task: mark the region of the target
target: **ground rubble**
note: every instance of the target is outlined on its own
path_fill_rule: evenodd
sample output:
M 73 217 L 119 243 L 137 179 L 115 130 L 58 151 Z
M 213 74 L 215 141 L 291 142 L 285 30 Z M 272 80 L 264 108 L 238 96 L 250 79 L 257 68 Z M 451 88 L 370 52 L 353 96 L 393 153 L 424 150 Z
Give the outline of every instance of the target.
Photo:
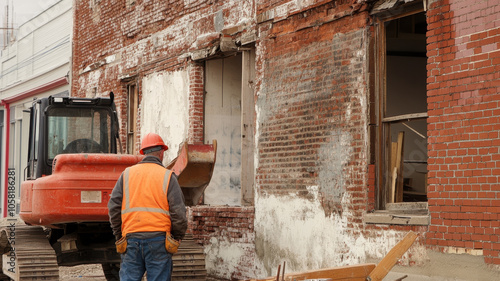
M 106 281 L 105 277 L 100 264 L 91 264 L 89 265 L 82 265 L 74 266 L 70 267 L 64 266 L 59 267 L 59 272 L 60 280 L 69 281 L 88 281 L 92 280 L 97 281 Z

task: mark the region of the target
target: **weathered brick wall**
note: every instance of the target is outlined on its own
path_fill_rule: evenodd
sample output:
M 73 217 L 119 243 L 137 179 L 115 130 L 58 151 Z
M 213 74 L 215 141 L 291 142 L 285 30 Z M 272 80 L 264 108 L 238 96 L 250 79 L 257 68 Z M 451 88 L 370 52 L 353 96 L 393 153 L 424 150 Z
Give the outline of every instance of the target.
M 259 151 L 259 166 L 257 172 L 257 182 L 260 189 L 268 193 L 307 192 L 308 186 L 319 186 L 323 205 L 326 214 L 336 213 L 341 215 L 344 207 L 341 203 L 344 193 L 349 192 L 353 198 L 349 207 L 351 214 L 359 219 L 363 210 L 367 207 L 366 177 L 367 173 L 366 150 L 366 106 L 367 88 L 365 79 L 366 71 L 366 47 L 368 15 L 361 11 L 354 11 L 351 5 L 345 1 L 339 5 L 336 1 L 291 16 L 286 20 L 275 22 L 271 25 L 261 24 L 261 41 L 257 48 L 264 50 L 257 59 L 261 62 L 261 87 L 257 103 L 260 112 L 258 145 Z
M 499 169 L 500 159 L 499 146 L 500 112 L 499 108 L 500 92 L 500 33 L 499 20 L 500 4 L 496 1 L 447 0 L 445 1 L 432 1 L 428 13 L 428 99 L 429 117 L 428 121 L 429 181 L 429 208 L 432 218 L 427 237 L 427 243 L 444 251 L 484 254 L 486 263 L 500 265 L 500 232 Z
M 110 91 L 114 91 L 120 122 L 120 134 L 124 146 L 126 139 L 126 83 L 131 80 L 136 81 L 139 93 L 139 102 L 142 98 L 141 80 L 152 73 L 181 70 L 189 72 L 189 113 L 190 119 L 188 137 L 193 143 L 203 142 L 202 116 L 203 86 L 203 64 L 196 64 L 189 59 L 190 52 L 198 50 L 211 45 L 218 40 L 221 31 L 226 27 L 236 26 L 240 20 L 247 19 L 254 1 L 215 1 L 193 0 L 146 1 L 142 0 L 117 2 L 107 0 L 95 1 L 77 0 L 74 4 L 75 13 L 72 82 L 72 95 L 83 97 L 91 97 L 97 95 L 108 95 Z M 141 113 L 137 121 L 141 123 Z
M 189 87 L 189 117 L 189 143 L 193 143 L 195 144 L 203 142 L 204 138 L 203 120 L 204 116 L 204 69 L 203 64 L 194 64 L 190 67 L 189 78 L 191 81 Z
M 259 261 L 264 260 L 270 268 L 282 260 L 265 260 L 268 256 L 283 257 L 271 251 L 280 250 L 296 259 L 297 269 L 303 257 L 277 243 L 273 245 L 267 238 L 279 240 L 281 235 L 304 238 L 304 233 L 319 242 L 306 245 L 320 254 L 311 258 L 327 265 L 361 261 L 371 252 L 358 245 L 359 255 L 351 248 L 356 242 L 389 247 L 387 242 L 409 230 L 425 233 L 428 226 L 363 225 L 362 217 L 365 211 L 375 209 L 375 166 L 369 162 L 368 112 L 370 91 L 368 84 L 371 29 L 368 1 L 344 0 L 313 1 L 265 0 L 218 1 L 190 0 L 151 1 L 137 0 L 134 6 L 127 6 L 126 2 L 76 0 L 75 5 L 74 44 L 72 95 L 85 96 L 114 92 L 121 122 L 121 137 L 125 141 L 126 103 L 124 81 L 136 79 L 141 97 L 141 79 L 153 73 L 181 70 L 188 72 L 189 120 L 189 142 L 203 142 L 203 65 L 190 60 L 189 53 L 212 45 L 222 33 L 256 29 L 256 78 L 255 85 L 257 126 L 256 201 L 260 208 L 256 215 L 252 208 L 212 207 L 192 207 L 190 228 L 209 253 L 210 274 L 224 278 L 255 277 Z M 499 29 L 495 24 L 498 4 L 492 1 L 439 1 L 433 0 L 428 11 L 429 177 L 429 208 L 433 217 L 425 242 L 442 249 L 464 249 L 484 253 L 487 263 L 499 264 L 498 197 L 498 117 Z M 322 221 L 333 232 L 286 229 L 272 226 L 284 220 L 298 219 L 308 223 L 308 215 L 317 215 L 315 207 L 319 200 Z M 298 215 L 286 209 L 290 194 L 297 195 L 294 207 L 300 207 L 312 202 Z M 233 244 L 239 252 L 237 261 L 221 260 L 230 256 Z M 323 241 L 328 242 L 333 250 L 320 253 Z M 263 206 L 270 202 L 282 204 L 278 206 Z M 256 225 L 260 228 L 261 234 L 252 228 Z
M 189 229 L 193 234 L 195 240 L 206 247 L 210 251 L 215 248 L 217 253 L 211 253 L 207 260 L 208 264 L 207 268 L 209 276 L 224 278 L 230 280 L 251 278 L 256 276 L 255 271 L 256 258 L 255 251 L 254 214 L 255 211 L 253 207 L 224 207 L 197 206 L 189 208 L 188 214 L 189 218 Z M 222 248 L 231 246 L 235 259 L 229 260 L 227 256 L 224 256 Z M 242 251 L 242 255 L 238 256 L 236 252 Z

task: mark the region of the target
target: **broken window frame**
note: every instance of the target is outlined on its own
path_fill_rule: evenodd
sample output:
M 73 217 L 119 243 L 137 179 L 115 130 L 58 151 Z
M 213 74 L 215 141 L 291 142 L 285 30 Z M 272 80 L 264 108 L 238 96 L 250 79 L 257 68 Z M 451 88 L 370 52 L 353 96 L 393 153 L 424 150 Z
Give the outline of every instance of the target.
M 428 225 L 430 221 L 427 202 L 390 203 L 389 195 L 391 184 L 391 178 L 388 171 L 390 164 L 391 143 L 390 126 L 393 124 L 416 120 L 426 120 L 428 116 L 427 112 L 422 112 L 386 117 L 387 87 L 387 74 L 386 35 L 385 24 L 390 21 L 401 18 L 424 12 L 424 8 L 421 1 L 416 1 L 405 6 L 398 6 L 397 9 L 388 10 L 374 14 L 375 32 L 373 48 L 374 52 L 374 61 L 375 83 L 374 87 L 375 95 L 372 110 L 374 113 L 371 123 L 377 126 L 371 132 L 375 134 L 375 151 L 372 152 L 376 168 L 375 207 L 375 212 L 365 214 L 364 219 L 365 223 Z

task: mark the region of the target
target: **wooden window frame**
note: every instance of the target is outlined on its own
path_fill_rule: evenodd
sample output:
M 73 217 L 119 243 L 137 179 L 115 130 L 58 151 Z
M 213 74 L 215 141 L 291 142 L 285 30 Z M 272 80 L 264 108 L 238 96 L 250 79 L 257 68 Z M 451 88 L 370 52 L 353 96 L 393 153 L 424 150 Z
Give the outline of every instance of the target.
M 136 154 L 136 144 L 137 134 L 138 106 L 138 90 L 137 83 L 130 83 L 126 85 L 127 92 L 127 128 L 126 145 L 126 149 L 128 154 Z
M 374 52 L 374 61 L 375 83 L 374 87 L 375 95 L 373 111 L 374 111 L 374 120 L 372 122 L 377 127 L 371 132 L 375 133 L 374 142 L 375 140 L 374 163 L 376 167 L 375 206 L 375 212 L 365 214 L 364 221 L 368 223 L 428 225 L 430 221 L 427 202 L 418 202 L 389 204 L 390 202 L 389 195 L 391 183 L 388 173 L 390 162 L 391 144 L 390 125 L 403 122 L 426 119 L 428 116 L 427 112 L 423 112 L 393 116 L 389 117 L 386 116 L 387 94 L 386 39 L 385 23 L 400 18 L 423 12 L 423 7 L 418 7 L 412 6 L 400 13 L 386 12 L 388 13 L 379 14 L 374 17 L 375 27 L 375 32 L 373 48 Z

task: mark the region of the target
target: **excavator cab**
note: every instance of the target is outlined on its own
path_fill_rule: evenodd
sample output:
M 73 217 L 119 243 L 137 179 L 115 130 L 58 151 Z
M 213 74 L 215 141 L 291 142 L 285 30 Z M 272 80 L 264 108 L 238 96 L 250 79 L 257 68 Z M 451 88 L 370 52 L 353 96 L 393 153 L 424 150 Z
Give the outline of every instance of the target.
M 56 156 L 60 154 L 79 153 L 117 153 L 117 147 L 116 140 L 118 136 L 116 110 L 113 101 L 114 96 L 112 92 L 109 98 L 98 98 L 94 99 L 84 98 L 52 97 L 35 100 L 30 110 L 30 132 L 28 156 L 27 179 L 31 180 L 51 174 L 53 162 Z

